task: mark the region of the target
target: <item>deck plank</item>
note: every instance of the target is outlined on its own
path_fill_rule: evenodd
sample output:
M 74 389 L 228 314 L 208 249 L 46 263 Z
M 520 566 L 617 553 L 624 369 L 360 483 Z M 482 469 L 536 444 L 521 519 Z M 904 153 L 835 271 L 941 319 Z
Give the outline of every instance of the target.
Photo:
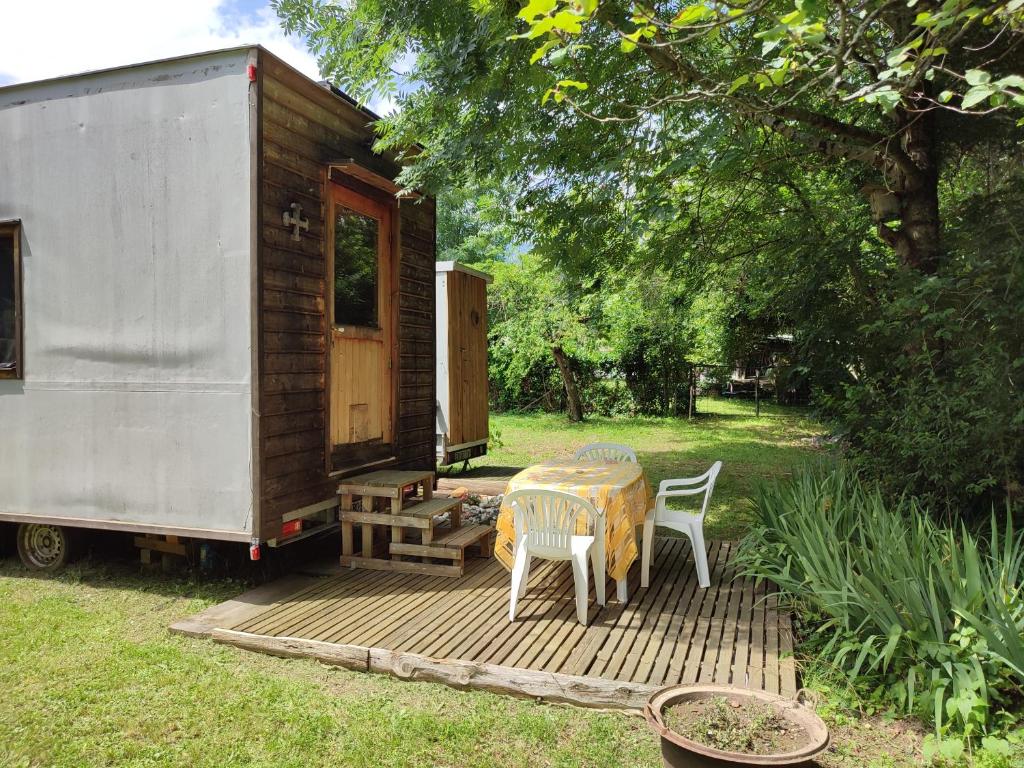
M 607 581 L 608 605 L 597 606 L 595 585 L 590 585 L 587 627 L 576 621 L 572 574 L 568 564 L 535 560 L 526 595 L 520 602 L 516 621 L 508 622 L 510 575 L 494 558 L 471 558 L 461 579 L 445 579 L 427 575 L 350 570 L 302 584 L 289 594 L 274 593 L 275 602 L 239 614 L 227 612 L 216 628 L 267 637 L 293 638 L 340 648 L 359 647 L 424 658 L 602 680 L 639 689 L 681 682 L 711 681 L 793 695 L 797 684 L 790 616 L 769 588 L 750 579 L 736 577 L 732 563 L 735 545 L 715 542 L 709 545 L 710 588 L 700 589 L 688 540 L 658 537 L 655 542 L 650 588 L 639 589 L 639 561 L 629 571 L 630 600 L 624 605 L 615 600 L 615 582 Z
M 700 624 L 702 612 L 707 604 L 709 610 L 715 599 L 717 588 L 714 578 L 719 572 L 719 558 L 724 552 L 720 545 L 714 544 L 709 548 L 708 557 L 709 572 L 712 576 L 712 584 L 707 588 L 702 588 L 696 583 L 696 591 L 684 614 L 677 615 L 673 620 L 673 624 L 678 621 L 680 625 L 677 631 L 670 625 L 669 635 L 676 637 L 675 646 L 671 653 L 664 654 L 663 666 L 660 659 L 652 673 L 652 682 L 665 685 L 676 684 L 682 679 L 684 667 L 690 654 L 691 647 Z M 692 578 L 696 580 L 695 572 Z

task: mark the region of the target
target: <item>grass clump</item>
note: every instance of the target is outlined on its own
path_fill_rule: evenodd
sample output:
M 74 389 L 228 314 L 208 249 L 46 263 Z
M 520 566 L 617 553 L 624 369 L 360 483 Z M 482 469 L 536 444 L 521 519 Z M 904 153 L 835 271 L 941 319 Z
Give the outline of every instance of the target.
M 746 574 L 773 581 L 813 629 L 807 647 L 819 658 L 826 658 L 849 676 L 859 690 L 935 724 L 934 742 L 944 745 L 944 755 L 985 743 L 990 748 L 1017 725 L 1024 691 L 1024 536 L 1014 533 L 1009 514 L 1004 525 L 994 517 L 984 537 L 964 527 L 943 528 L 910 497 L 888 502 L 878 489 L 862 482 L 853 472 L 842 467 L 801 472 L 793 480 L 766 485 L 755 494 L 753 528 L 741 547 L 740 562 Z

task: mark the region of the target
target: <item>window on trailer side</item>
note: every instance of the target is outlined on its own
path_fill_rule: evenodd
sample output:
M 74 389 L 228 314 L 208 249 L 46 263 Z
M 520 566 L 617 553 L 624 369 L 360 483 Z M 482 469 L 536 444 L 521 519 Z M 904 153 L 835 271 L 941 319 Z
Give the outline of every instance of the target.
M 0 223 L 0 378 L 20 378 L 23 366 L 21 358 L 21 316 L 20 224 L 14 223 Z
M 376 328 L 380 327 L 378 307 L 379 258 L 379 243 L 380 222 L 373 218 L 356 212 L 341 205 L 336 205 L 334 227 L 334 324 L 341 326 L 346 325 Z

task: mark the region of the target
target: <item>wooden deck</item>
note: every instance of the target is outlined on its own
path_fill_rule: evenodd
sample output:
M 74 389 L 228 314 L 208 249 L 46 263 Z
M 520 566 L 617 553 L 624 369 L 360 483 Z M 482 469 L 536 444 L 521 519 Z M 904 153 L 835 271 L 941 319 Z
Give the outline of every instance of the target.
M 507 620 L 509 575 L 494 558 L 470 560 L 461 580 L 354 570 L 313 582 L 234 621 L 217 620 L 210 634 L 219 641 L 285 656 L 310 656 L 352 668 L 384 671 L 417 679 L 429 679 L 465 687 L 480 687 L 594 706 L 638 707 L 653 688 L 675 683 L 716 682 L 793 695 L 797 688 L 789 616 L 778 609 L 776 597 L 747 579 L 734 579 L 730 560 L 735 545 L 714 542 L 710 547 L 711 588 L 699 589 L 686 539 L 658 539 L 650 589 L 639 589 L 639 563 L 630 570 L 630 600 L 624 605 L 616 602 L 613 582 L 608 587 L 609 603 L 603 609 L 595 603 L 592 587 L 588 626 L 576 622 L 569 564 L 544 562 L 536 564 L 516 622 Z

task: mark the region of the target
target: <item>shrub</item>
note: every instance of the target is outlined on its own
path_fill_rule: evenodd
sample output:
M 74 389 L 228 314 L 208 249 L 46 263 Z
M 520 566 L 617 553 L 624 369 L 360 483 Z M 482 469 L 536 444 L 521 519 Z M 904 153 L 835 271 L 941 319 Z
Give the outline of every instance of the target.
M 961 211 L 948 237 L 949 255 L 937 274 L 926 276 L 909 272 L 897 274 L 879 291 L 878 301 L 859 330 L 862 342 L 856 355 L 845 361 L 856 375 L 821 403 L 848 436 L 852 461 L 893 494 L 910 493 L 920 498 L 937 517 L 946 521 L 972 517 L 983 522 L 990 508 L 1007 500 L 1024 510 L 1024 335 L 1020 329 L 1024 310 L 1024 247 L 1020 226 L 1024 195 L 1018 183 L 1012 193 L 979 197 Z
M 819 657 L 829 660 L 849 674 L 860 691 L 871 692 L 935 724 L 937 732 L 959 734 L 974 743 L 982 734 L 1006 730 L 1024 691 L 1024 537 L 1013 532 L 1010 514 L 1002 531 L 993 514 L 988 539 L 979 539 L 964 526 L 943 528 L 910 497 L 889 502 L 876 486 L 864 484 L 856 474 L 843 467 L 811 469 L 797 474 L 792 480 L 762 487 L 755 497 L 755 524 L 741 546 L 740 559 L 744 573 L 777 583 L 782 595 L 815 627 L 810 642 Z

